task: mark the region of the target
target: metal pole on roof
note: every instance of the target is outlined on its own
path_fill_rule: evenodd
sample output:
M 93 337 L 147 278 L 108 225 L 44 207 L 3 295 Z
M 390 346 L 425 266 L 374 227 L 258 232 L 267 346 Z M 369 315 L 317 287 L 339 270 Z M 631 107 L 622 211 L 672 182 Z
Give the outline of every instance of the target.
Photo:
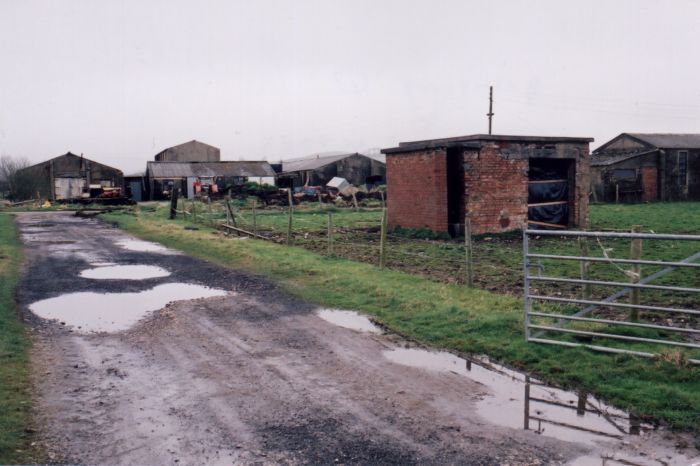
M 489 113 L 487 114 L 488 118 L 488 134 L 491 135 L 492 133 L 492 117 L 494 116 L 493 109 L 493 86 L 490 86 L 489 105 Z

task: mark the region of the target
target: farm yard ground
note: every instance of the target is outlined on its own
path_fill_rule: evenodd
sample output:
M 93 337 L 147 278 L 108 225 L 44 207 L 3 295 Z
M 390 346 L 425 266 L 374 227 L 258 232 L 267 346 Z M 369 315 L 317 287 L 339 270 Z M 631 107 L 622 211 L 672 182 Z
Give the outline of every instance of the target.
M 700 379 L 697 367 L 680 367 L 665 361 L 679 361 L 676 351 L 671 351 L 659 360 L 645 361 L 622 355 L 605 355 L 578 349 L 563 351 L 559 348 L 525 343 L 523 338 L 522 301 L 516 297 L 452 284 L 445 284 L 393 270 L 381 270 L 375 266 L 332 256 L 327 257 L 296 247 L 291 248 L 265 241 L 241 240 L 234 236 L 222 242 L 222 236 L 200 222 L 195 228 L 188 222 L 167 220 L 167 209 L 149 206 L 132 213 L 110 214 L 104 218 L 139 236 L 155 240 L 193 255 L 226 265 L 263 274 L 279 282 L 292 293 L 306 300 L 331 307 L 360 310 L 369 314 L 394 331 L 426 344 L 469 354 L 486 354 L 513 367 L 525 369 L 551 382 L 584 389 L 614 403 L 618 406 L 632 409 L 638 414 L 658 419 L 680 428 L 697 429 L 700 416 L 698 392 Z M 625 215 L 645 219 L 655 211 L 626 213 L 625 208 L 637 209 L 644 207 L 655 209 L 657 215 L 674 211 L 667 206 L 618 206 L 622 210 L 609 216 L 622 219 Z M 665 352 L 662 348 L 639 344 L 638 349 Z M 350 225 L 353 213 L 344 212 L 339 215 Z M 520 248 L 513 245 L 514 262 L 520 261 Z M 283 222 L 278 213 L 270 213 L 275 221 Z
M 522 342 L 519 301 L 511 297 L 450 285 L 392 271 L 265 242 L 222 237 L 201 224 L 198 230 L 184 230 L 182 223 L 165 221 L 165 210 L 147 206 L 132 213 L 110 214 L 108 219 L 130 231 L 210 261 L 197 261 L 187 256 L 128 252 L 114 245 L 119 232 L 95 221 L 64 216 L 59 231 L 52 231 L 52 221 L 19 219 L 24 231 L 47 229 L 51 240 L 42 245 L 28 244 L 29 265 L 18 295 L 23 307 L 46 296 L 84 289 L 86 282 L 75 278 L 76 264 L 145 263 L 174 271 L 171 277 L 156 277 L 145 283 L 106 282 L 97 286 L 97 292 L 135 292 L 170 281 L 194 283 L 232 291 L 237 295 L 171 304 L 127 331 L 86 335 L 24 315 L 31 320 L 36 342 L 34 353 L 43 441 L 55 460 L 97 462 L 100 455 L 109 455 L 110 462 L 179 461 L 181 465 L 201 460 L 203 452 L 213 455 L 207 461 L 278 462 L 402 463 L 533 464 L 565 462 L 582 453 L 600 459 L 599 452 L 522 431 L 501 428 L 475 414 L 474 406 L 486 390 L 454 374 L 438 374 L 389 364 L 380 355 L 389 348 L 421 342 L 470 354 L 484 353 L 550 381 L 585 390 L 633 411 L 647 421 L 655 419 L 683 429 L 698 428 L 698 370 L 657 361 L 540 347 Z M 370 313 L 381 323 L 407 337 L 359 334 L 330 325 L 317 318 L 309 302 Z M 692 433 L 671 441 L 671 453 L 684 461 L 697 455 Z M 45 252 L 63 251 L 66 262 L 46 260 Z M 138 443 L 123 432 L 131 430 L 148 440 Z M 146 445 L 155 450 L 165 456 L 143 457 Z M 281 289 L 251 272 L 261 273 L 281 284 Z M 173 387 L 174 393 L 154 396 L 164 386 Z M 249 385 L 258 380 L 265 380 L 253 394 Z M 86 221 L 95 228 L 76 227 Z M 137 449 L 126 452 L 127 443 Z
M 18 290 L 18 300 L 35 342 L 32 354 L 36 400 L 34 428 L 50 462 L 105 464 L 202 464 L 298 464 L 302 463 L 401 464 L 557 464 L 600 452 L 595 448 L 492 424 L 473 412 L 477 400 L 487 395 L 484 387 L 456 373 L 436 373 L 394 363 L 381 354 L 409 344 L 396 337 L 358 332 L 331 324 L 316 315 L 314 306 L 290 296 L 263 278 L 225 268 L 181 254 L 137 242 L 112 227 L 91 219 L 80 219 L 65 213 L 26 213 L 17 217 L 26 248 L 28 265 Z M 110 330 L 111 315 L 99 322 L 87 315 L 103 311 L 90 302 L 90 293 L 102 293 L 104 301 L 117 301 L 130 294 L 141 293 L 169 284 L 206 286 L 226 292 L 216 297 L 172 303 L 146 316 L 137 325 L 118 331 Z M 82 277 L 80 270 L 146 264 L 170 271 L 170 275 L 138 280 L 104 280 Z M 52 309 L 54 320 L 39 319 L 34 313 L 46 299 L 57 299 Z M 60 299 L 78 295 L 63 311 Z M 680 454 L 670 445 L 669 455 Z

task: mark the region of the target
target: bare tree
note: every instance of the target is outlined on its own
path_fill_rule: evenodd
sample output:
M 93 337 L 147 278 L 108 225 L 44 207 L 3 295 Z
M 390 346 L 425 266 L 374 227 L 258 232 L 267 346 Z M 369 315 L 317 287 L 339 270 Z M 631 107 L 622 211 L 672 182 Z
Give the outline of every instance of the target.
M 21 157 L 14 157 L 7 155 L 2 155 L 0 158 L 0 194 L 16 200 L 29 198 L 33 195 L 34 189 L 34 182 L 21 172 L 21 170 L 31 165 L 28 159 Z

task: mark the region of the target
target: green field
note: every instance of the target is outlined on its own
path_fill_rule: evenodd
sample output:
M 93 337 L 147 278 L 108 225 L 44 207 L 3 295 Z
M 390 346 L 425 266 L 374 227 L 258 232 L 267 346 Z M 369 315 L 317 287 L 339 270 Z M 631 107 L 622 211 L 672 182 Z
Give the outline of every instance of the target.
M 14 298 L 14 291 L 17 284 L 22 256 L 21 244 L 11 215 L 0 213 L 0 395 L 0 464 L 14 463 L 32 461 L 37 456 L 37 451 L 31 444 L 31 435 L 27 430 L 30 423 L 31 399 L 29 393 L 29 363 L 28 354 L 30 343 L 23 326 L 18 319 Z
M 516 296 L 522 273 L 520 242 L 517 236 L 476 238 L 475 251 L 479 256 L 477 285 L 488 288 L 489 276 L 508 282 L 508 287 L 494 286 L 499 294 L 482 289 L 469 289 L 457 283 L 447 284 L 431 275 L 429 265 L 420 273 L 430 278 L 395 270 L 381 270 L 374 265 L 309 251 L 312 241 L 326 245 L 322 236 L 328 216 L 321 206 L 309 206 L 294 213 L 294 243 L 302 247 L 293 247 L 257 240 L 233 241 L 212 233 L 213 229 L 201 223 L 194 230 L 182 228 L 192 224 L 189 220 L 168 221 L 166 207 L 151 204 L 138 209 L 132 215 L 126 212 L 109 214 L 104 217 L 132 233 L 220 264 L 262 274 L 280 282 L 293 294 L 325 306 L 364 311 L 395 331 L 423 343 L 468 354 L 486 354 L 499 361 L 565 387 L 583 389 L 643 417 L 661 420 L 675 427 L 698 430 L 700 423 L 700 368 L 671 364 L 672 357 L 652 360 L 628 356 L 596 353 L 580 348 L 572 349 L 525 343 L 523 336 L 522 301 Z M 642 224 L 646 230 L 696 233 L 700 224 L 698 204 L 592 206 L 592 228 L 626 229 L 632 224 Z M 380 212 L 375 210 L 333 210 L 334 225 L 340 225 L 338 235 L 346 228 L 358 243 L 363 234 L 374 235 Z M 458 255 L 459 243 L 401 237 L 397 242 L 419 256 L 425 244 L 443 254 Z M 286 216 L 280 209 L 257 214 L 259 229 L 286 229 Z M 364 262 L 377 263 L 376 242 L 361 245 L 368 250 Z M 548 250 L 573 250 L 579 246 L 565 243 L 543 246 Z M 688 251 L 677 245 L 661 254 L 684 256 Z M 654 350 L 647 345 L 638 345 L 639 349 Z M 677 220 L 679 211 L 684 212 L 684 219 Z M 630 247 L 613 245 L 613 249 Z M 251 215 L 245 210 L 242 217 Z

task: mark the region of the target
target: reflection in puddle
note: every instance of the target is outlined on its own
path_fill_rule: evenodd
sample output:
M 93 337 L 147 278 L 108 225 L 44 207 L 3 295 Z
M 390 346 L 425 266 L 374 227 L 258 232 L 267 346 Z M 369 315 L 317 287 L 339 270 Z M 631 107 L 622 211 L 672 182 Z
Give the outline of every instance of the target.
M 29 309 L 41 318 L 48 319 L 56 319 L 76 328 L 81 332 L 92 332 L 99 331 L 114 332 L 127 329 L 149 313 L 161 309 L 170 302 L 181 300 L 187 300 L 226 295 L 226 291 L 197 285 L 181 283 L 170 283 L 157 286 L 151 289 L 134 293 L 104 293 L 84 292 L 72 293 L 36 302 L 30 305 Z
M 641 423 L 634 416 L 605 404 L 586 393 L 575 393 L 547 386 L 518 372 L 482 361 L 471 361 L 447 352 L 438 352 L 419 349 L 396 348 L 384 352 L 384 356 L 392 362 L 408 366 L 442 372 L 449 372 L 463 376 L 488 387 L 490 393 L 476 403 L 477 413 L 489 422 L 506 427 L 531 430 L 536 433 L 562 440 L 602 447 L 606 450 L 598 455 L 579 459 L 575 464 L 633 464 L 690 464 L 688 458 L 675 452 L 672 445 L 664 447 L 658 432 L 652 432 L 653 426 Z M 623 445 L 634 445 L 631 451 L 624 451 Z
M 123 239 L 116 242 L 117 245 L 125 249 L 133 251 L 142 252 L 174 253 L 175 252 L 159 244 L 151 242 L 141 240 L 129 239 Z
M 374 324 L 365 316 L 354 311 L 350 311 L 326 309 L 323 309 L 317 312 L 318 316 L 327 321 L 338 326 L 354 330 L 372 333 L 382 333 L 381 329 Z
M 137 280 L 170 276 L 170 272 L 160 267 L 145 265 L 114 265 L 112 266 L 99 266 L 95 268 L 83 270 L 80 274 L 80 277 L 94 279 L 116 279 Z

